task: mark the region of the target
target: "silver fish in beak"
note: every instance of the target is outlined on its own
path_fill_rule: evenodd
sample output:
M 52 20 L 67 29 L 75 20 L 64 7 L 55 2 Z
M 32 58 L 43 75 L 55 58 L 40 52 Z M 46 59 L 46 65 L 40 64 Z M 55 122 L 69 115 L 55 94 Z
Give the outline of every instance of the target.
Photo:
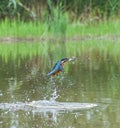
M 77 57 L 72 57 L 71 59 L 70 57 L 68 61 L 70 62 L 75 60 L 76 58 Z

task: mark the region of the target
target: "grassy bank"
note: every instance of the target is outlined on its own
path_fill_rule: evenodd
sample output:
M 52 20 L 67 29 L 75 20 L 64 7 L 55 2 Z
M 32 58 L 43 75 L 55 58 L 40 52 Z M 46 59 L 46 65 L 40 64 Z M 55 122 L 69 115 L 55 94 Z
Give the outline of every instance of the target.
M 7 19 L 3 21 L 0 22 L 0 38 L 9 37 L 23 37 L 21 38 L 31 37 L 35 38 L 42 37 L 46 38 L 46 39 L 50 37 L 56 38 L 63 36 L 63 35 L 68 37 L 81 36 L 90 35 L 94 36 L 107 35 L 119 35 L 120 33 L 120 20 L 115 20 L 111 19 L 107 21 L 101 21 L 98 23 L 91 22 L 89 23 L 83 23 L 77 22 L 69 23 L 67 19 L 67 18 L 62 17 L 65 19 L 60 20 L 56 20 L 50 23 L 46 22 L 37 22 L 39 23 L 33 22 L 27 22 L 19 21 L 13 20 L 15 21 L 10 21 Z

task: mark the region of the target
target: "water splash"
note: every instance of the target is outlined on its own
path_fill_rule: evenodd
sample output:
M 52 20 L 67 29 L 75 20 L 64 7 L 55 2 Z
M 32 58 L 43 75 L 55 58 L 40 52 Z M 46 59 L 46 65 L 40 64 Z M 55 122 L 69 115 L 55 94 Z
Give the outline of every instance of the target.
M 55 102 L 56 100 L 59 96 L 57 93 L 57 89 L 55 88 L 54 87 L 53 93 L 52 93 L 50 98 L 50 102 Z

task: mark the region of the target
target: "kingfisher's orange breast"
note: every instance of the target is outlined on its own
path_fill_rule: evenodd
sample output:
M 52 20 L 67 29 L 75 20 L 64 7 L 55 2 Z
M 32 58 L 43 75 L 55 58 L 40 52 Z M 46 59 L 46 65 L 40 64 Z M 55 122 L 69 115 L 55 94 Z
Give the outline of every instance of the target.
M 53 73 L 54 76 L 58 74 L 60 71 L 57 71 Z

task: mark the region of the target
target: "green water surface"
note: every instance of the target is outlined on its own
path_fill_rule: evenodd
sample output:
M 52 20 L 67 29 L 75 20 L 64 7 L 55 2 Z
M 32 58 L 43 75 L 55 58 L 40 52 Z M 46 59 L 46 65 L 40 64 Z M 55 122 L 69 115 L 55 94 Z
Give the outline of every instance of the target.
M 85 44 L 81 46 L 74 42 L 69 48 L 71 47 L 71 51 L 67 49 L 67 45 L 63 43 L 62 45 L 55 44 L 51 46 L 46 44 L 40 44 L 34 45 L 34 43 L 27 44 L 22 42 L 20 46 L 11 44 L 7 44 L 4 46 L 0 44 L 1 48 L 0 55 L 0 103 L 15 103 L 20 102 L 24 103 L 29 102 L 43 100 L 66 102 L 93 103 L 98 105 L 98 107 L 87 109 L 75 110 L 71 111 L 65 110 L 64 111 L 50 110 L 22 109 L 17 109 L 17 107 L 13 109 L 6 109 L 0 107 L 0 128 L 118 128 L 120 125 L 120 63 L 118 54 L 114 51 L 119 50 L 112 47 L 105 50 L 102 47 L 101 50 L 95 49 L 99 46 L 93 46 Z M 74 62 L 68 62 L 65 66 L 65 72 L 60 74 L 60 75 L 52 78 L 50 77 L 46 77 L 46 75 L 51 69 L 54 64 L 60 59 L 67 56 L 71 57 L 75 55 L 76 59 Z M 108 53 L 111 48 L 114 54 Z M 77 48 L 77 51 L 74 49 Z M 53 46 L 55 45 L 55 49 Z

